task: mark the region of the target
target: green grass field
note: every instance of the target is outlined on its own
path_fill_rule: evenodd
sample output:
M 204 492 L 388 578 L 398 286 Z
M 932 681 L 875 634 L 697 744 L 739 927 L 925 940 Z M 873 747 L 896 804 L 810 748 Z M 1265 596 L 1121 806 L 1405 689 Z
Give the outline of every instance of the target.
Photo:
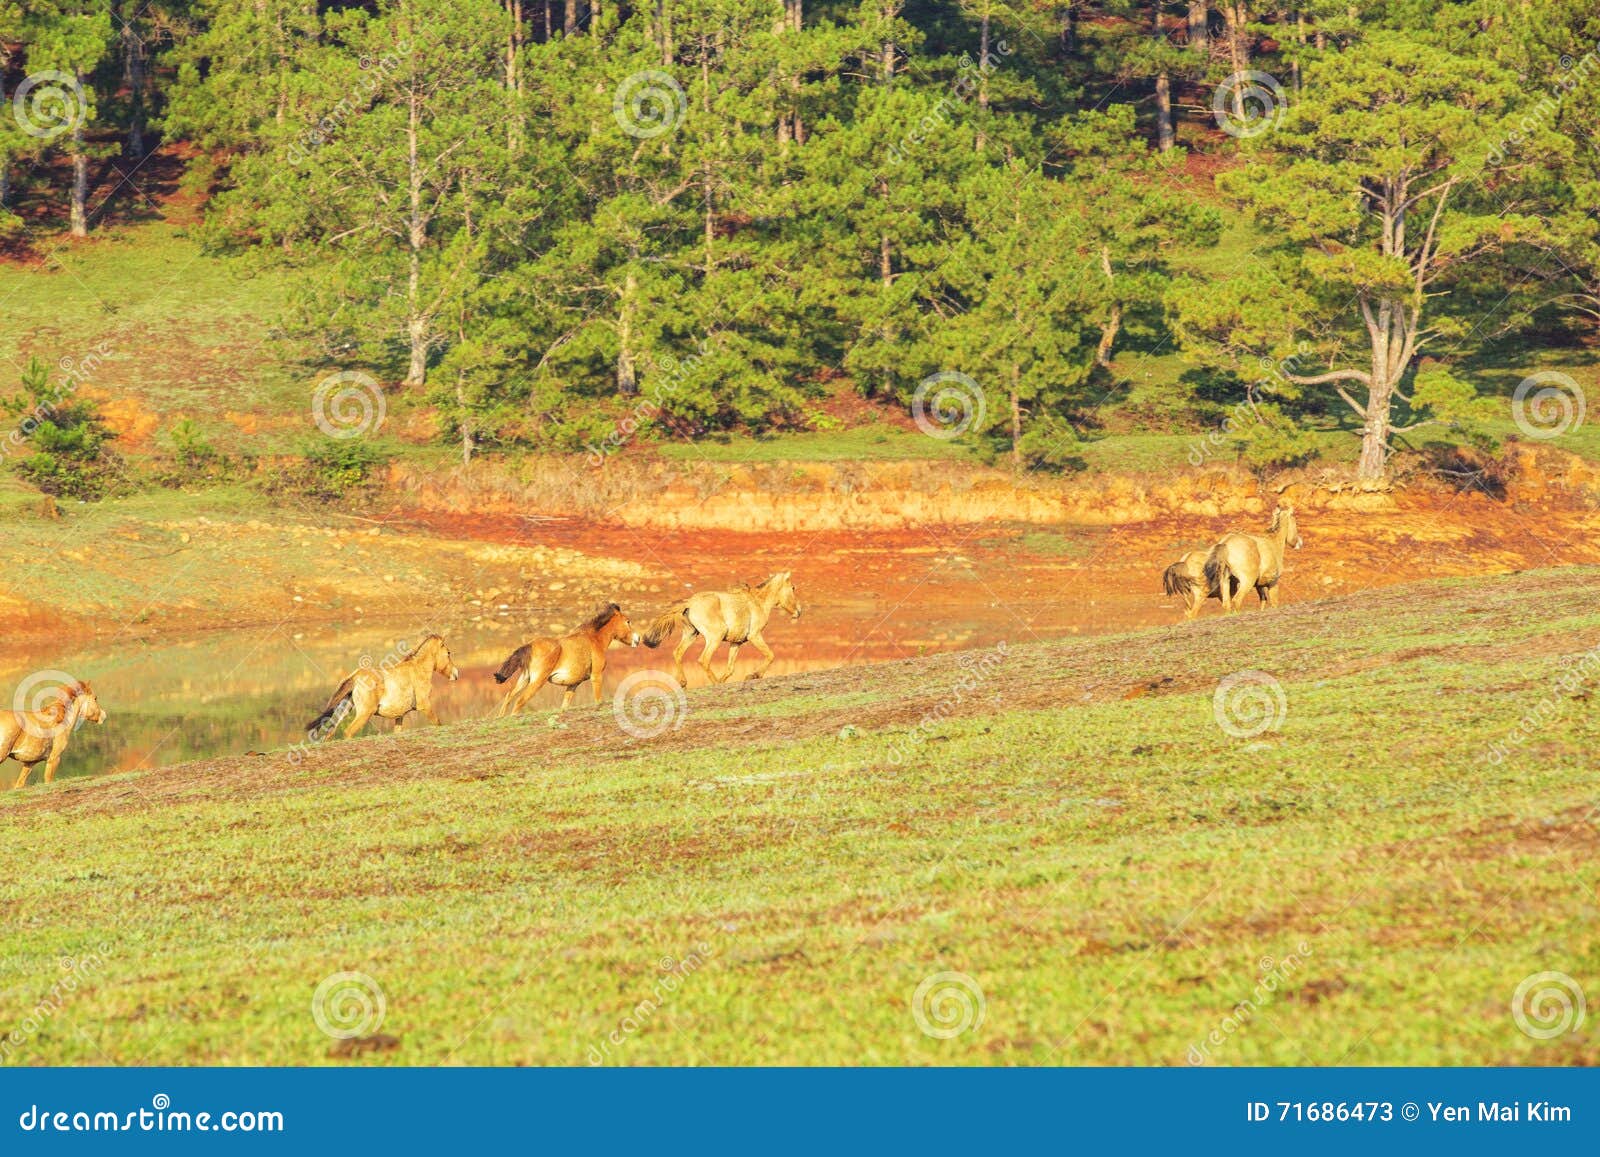
M 1571 661 L 1600 641 L 1594 570 L 1570 569 L 1403 587 L 1110 638 L 1038 643 L 1021 627 L 1007 651 L 951 655 L 689 692 L 672 730 L 645 740 L 624 733 L 609 708 L 330 743 L 292 764 L 281 751 L 0 795 L 0 870 L 7 914 L 0 945 L 0 1046 L 8 1063 L 318 1063 L 355 1054 L 363 1063 L 878 1064 L 1188 1064 L 1199 1047 L 1212 1064 L 1597 1064 L 1600 1042 L 1591 1031 L 1538 1040 L 1517 1027 L 1513 996 L 1530 975 L 1557 971 L 1591 983 L 1599 949 L 1593 664 Z M 1220 681 L 1246 670 L 1267 673 L 1259 704 L 1276 727 L 1242 737 L 1253 715 L 1216 706 Z M 343 972 L 367 978 L 319 1006 L 323 1020 L 373 1038 L 339 1045 L 312 1012 L 319 984 Z

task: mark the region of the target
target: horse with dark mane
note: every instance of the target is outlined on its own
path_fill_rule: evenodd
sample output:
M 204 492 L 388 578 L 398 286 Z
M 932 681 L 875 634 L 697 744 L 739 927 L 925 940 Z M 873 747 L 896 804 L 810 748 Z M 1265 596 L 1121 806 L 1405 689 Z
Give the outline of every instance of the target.
M 641 639 L 617 603 L 611 602 L 602 607 L 575 631 L 565 636 L 536 638 L 515 650 L 494 674 L 495 683 L 513 682 L 497 710 L 497 717 L 517 713 L 545 682 L 565 688 L 562 710 L 570 706 L 577 687 L 592 679 L 595 704 L 600 703 L 607 648 L 613 641 L 635 646 Z
M 409 712 L 417 711 L 436 725 L 440 722 L 431 704 L 432 677 L 437 673 L 454 682 L 460 674 L 441 635 L 431 634 L 421 640 L 414 650 L 378 667 L 361 666 L 342 682 L 320 715 L 307 725 L 307 732 L 316 732 L 332 719 L 335 724 L 353 709 L 353 717 L 345 732 L 346 739 L 359 731 L 375 715 L 393 720 L 398 729 Z
M 1208 588 L 1217 590 L 1226 613 L 1242 609 L 1245 591 L 1254 588 L 1262 606 L 1278 606 L 1278 585 L 1282 577 L 1286 548 L 1301 548 L 1303 540 L 1298 531 L 1294 509 L 1289 503 L 1280 503 L 1273 513 L 1265 535 L 1234 532 L 1223 537 L 1211 550 L 1204 567 L 1204 580 Z

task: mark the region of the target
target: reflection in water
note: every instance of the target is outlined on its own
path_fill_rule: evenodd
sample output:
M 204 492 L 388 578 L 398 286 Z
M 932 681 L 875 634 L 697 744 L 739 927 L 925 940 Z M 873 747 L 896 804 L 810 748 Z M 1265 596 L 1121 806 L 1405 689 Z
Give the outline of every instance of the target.
M 342 678 L 365 658 L 375 665 L 416 638 L 399 634 L 411 624 L 388 621 L 345 626 L 283 627 L 81 645 L 65 653 L 38 648 L 9 652 L 0 671 L 0 696 L 37 670 L 60 670 L 91 681 L 110 718 L 104 726 L 81 726 L 67 748 L 58 776 L 65 778 L 254 752 L 280 751 L 305 740 L 304 725 L 319 713 Z M 768 674 L 777 675 L 892 659 L 967 646 L 983 646 L 1016 634 L 999 621 L 986 627 L 922 626 L 903 636 L 876 606 L 864 605 L 811 609 L 798 624 L 776 615 L 765 634 L 779 656 Z M 491 675 L 510 651 L 537 632 L 507 618 L 452 624 L 443 630 L 462 675 L 455 684 L 436 677 L 433 702 L 444 723 L 491 716 L 503 692 Z M 614 647 L 608 652 L 604 701 L 628 673 L 648 667 L 670 672 L 673 641 L 657 649 Z M 550 711 L 560 706 L 561 691 L 546 687 L 524 711 Z M 691 690 L 705 683 L 696 663 L 702 645 L 697 639 L 685 660 Z M 746 647 L 735 672 L 735 680 L 753 671 L 761 660 Z M 575 706 L 593 703 L 593 692 L 588 684 L 578 689 Z M 9 783 L 20 769 L 11 762 L 0 768 L 0 782 Z M 374 719 L 365 733 L 388 732 L 391 722 Z M 726 649 L 718 652 L 716 670 L 726 662 Z M 428 726 L 414 714 L 413 725 Z

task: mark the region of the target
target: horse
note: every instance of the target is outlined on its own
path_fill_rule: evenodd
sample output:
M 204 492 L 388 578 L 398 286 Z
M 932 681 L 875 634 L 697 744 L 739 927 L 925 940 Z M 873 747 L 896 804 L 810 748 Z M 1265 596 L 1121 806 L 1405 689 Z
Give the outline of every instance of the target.
M 428 634 L 413 651 L 393 663 L 386 661 L 376 669 L 363 665 L 342 682 L 320 715 L 307 724 L 306 731 L 315 733 L 331 719 L 342 718 L 349 704 L 353 705 L 353 717 L 345 732 L 346 739 L 353 736 L 375 715 L 394 720 L 397 729 L 402 727 L 404 718 L 412 711 L 418 711 L 436 726 L 440 721 L 431 703 L 432 676 L 436 674 L 444 675 L 450 681 L 458 680 L 460 674 L 442 637 L 437 634 Z
M 781 571 L 756 586 L 743 584 L 731 591 L 699 592 L 653 621 L 640 638 L 646 646 L 654 648 L 683 626 L 686 633 L 673 654 L 675 676 L 680 686 L 688 687 L 681 661 L 697 636 L 706 641 L 698 662 L 710 680 L 724 683 L 732 674 L 739 647 L 748 641 L 764 655 L 764 664 L 747 678 L 759 679 L 774 661 L 774 654 L 761 635 L 774 609 L 781 608 L 797 621 L 802 612 L 788 571 Z M 725 639 L 729 645 L 728 665 L 719 677 L 712 672 L 712 654 Z
M 636 647 L 641 638 L 617 603 L 611 601 L 572 633 L 560 638 L 546 637 L 535 639 L 515 650 L 494 674 L 495 683 L 514 682 L 500 704 L 496 717 L 517 713 L 545 682 L 564 688 L 562 711 L 570 707 L 577 688 L 592 679 L 594 702 L 600 704 L 607 648 L 613 641 Z
M 1299 549 L 1303 544 L 1295 519 L 1293 506 L 1281 502 L 1273 514 L 1265 536 L 1237 532 L 1229 533 L 1212 547 L 1204 567 L 1204 580 L 1208 589 L 1214 589 L 1222 600 L 1225 613 L 1241 610 L 1245 591 L 1254 587 L 1262 606 L 1278 606 L 1278 585 L 1282 575 L 1285 549 L 1289 547 Z
M 13 711 L 0 714 L 0 763 L 7 758 L 15 759 L 23 768 L 13 787 L 19 789 L 25 786 L 35 766 L 41 761 L 46 762 L 45 783 L 53 782 L 63 752 L 71 735 L 83 720 L 103 724 L 108 717 L 88 682 L 74 680 L 57 689 L 51 701 L 41 708 L 30 711 Z
M 1205 597 L 1221 597 L 1216 587 L 1207 587 L 1204 576 L 1204 566 L 1209 554 L 1209 548 L 1187 552 L 1163 572 L 1163 588 L 1166 595 L 1182 595 L 1185 605 L 1185 620 L 1197 617 Z

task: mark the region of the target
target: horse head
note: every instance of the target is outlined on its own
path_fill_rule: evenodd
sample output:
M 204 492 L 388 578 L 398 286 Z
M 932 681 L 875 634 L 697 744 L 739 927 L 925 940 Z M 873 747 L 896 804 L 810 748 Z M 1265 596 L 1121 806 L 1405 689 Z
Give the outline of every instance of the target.
M 776 605 L 797 620 L 800 616 L 802 609 L 792 583 L 790 570 L 776 573 L 768 582 L 776 585 Z
M 444 676 L 450 681 L 456 681 L 460 675 L 459 669 L 454 663 L 446 643 L 441 636 L 434 635 L 429 637 L 424 646 L 431 646 L 433 653 L 433 672 Z
M 615 640 L 631 647 L 639 645 L 642 635 L 632 627 L 630 620 L 617 602 L 608 602 L 600 607 L 596 614 L 579 630 L 593 631 L 602 649 Z
M 84 720 L 98 724 L 103 724 L 109 715 L 100 705 L 94 691 L 88 683 L 80 680 L 66 690 L 69 711 L 75 709 L 78 720 Z
M 1274 512 L 1268 528 L 1268 533 L 1280 536 L 1285 544 L 1295 549 L 1300 549 L 1303 545 L 1303 540 L 1298 530 L 1293 506 L 1288 503 L 1280 503 Z

